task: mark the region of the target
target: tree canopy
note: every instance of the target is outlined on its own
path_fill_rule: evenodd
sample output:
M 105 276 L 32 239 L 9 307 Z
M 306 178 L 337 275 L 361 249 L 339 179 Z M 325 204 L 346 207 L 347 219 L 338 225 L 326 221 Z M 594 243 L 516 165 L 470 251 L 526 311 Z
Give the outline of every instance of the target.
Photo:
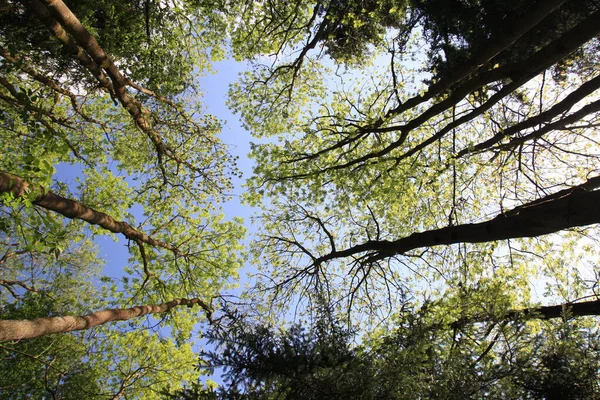
M 599 0 L 470 0 L 124 1 L 21 0 L 0 2 L 0 195 L 0 336 L 3 367 L 21 369 L 24 374 L 0 376 L 0 391 L 61 398 L 83 393 L 100 398 L 398 398 L 590 398 L 598 395 L 597 257 L 600 190 L 598 123 L 599 119 Z M 221 213 L 240 171 L 219 134 L 222 122 L 204 112 L 198 78 L 226 55 L 249 64 L 230 91 L 229 104 L 252 136 L 253 173 L 246 182 L 245 204 L 255 208 L 258 228 L 246 250 L 244 222 Z M 126 242 L 130 259 L 118 278 L 107 276 L 93 240 L 106 234 Z M 255 273 L 246 291 L 234 301 L 224 295 L 248 256 Z M 225 383 L 217 391 L 197 378 L 212 368 L 225 368 Z M 210 338 L 212 346 L 194 355 L 200 337 Z
M 1 377 L 0 392 L 76 398 L 143 398 L 198 378 L 193 352 L 196 324 L 210 318 L 213 298 L 232 284 L 244 257 L 240 243 L 245 231 L 240 219 L 226 219 L 220 209 L 232 189 L 231 179 L 238 175 L 233 157 L 218 135 L 222 123 L 203 110 L 196 76 L 210 70 L 212 61 L 223 56 L 222 20 L 209 8 L 195 2 L 70 2 L 64 1 L 4 1 L 0 11 L 0 81 L 1 123 L 0 190 L 2 198 L 0 310 L 3 369 L 30 372 Z M 92 241 L 102 235 L 111 235 L 128 249 L 129 259 L 109 258 L 115 272 L 104 274 L 102 259 Z M 25 340 L 32 337 L 89 328 L 115 320 L 129 320 L 125 323 L 104 325 L 75 335 Z M 152 312 L 156 317 L 141 317 Z
M 265 63 L 264 54 L 254 60 L 254 66 L 232 90 L 232 103 L 258 141 L 254 146 L 255 174 L 250 181 L 249 203 L 263 207 L 264 233 L 254 247 L 258 263 L 268 270 L 262 287 L 275 296 L 293 296 L 301 290 L 331 299 L 343 309 L 393 313 L 406 294 L 413 299 L 437 297 L 444 285 L 474 285 L 484 277 L 522 282 L 515 287 L 515 300 L 528 301 L 534 277 L 578 276 L 579 288 L 571 284 L 559 295 L 570 302 L 593 293 L 593 256 L 585 251 L 596 241 L 597 205 L 597 143 L 595 137 L 597 113 L 597 2 L 452 2 L 441 8 L 434 1 L 406 3 L 400 25 L 387 27 L 379 43 L 369 42 L 369 52 L 354 56 L 352 62 L 326 59 L 326 42 L 312 43 L 322 21 L 315 17 L 304 42 L 299 39 L 282 47 L 272 63 Z
M 231 103 L 255 138 L 252 155 L 257 163 L 247 196 L 249 203 L 261 208 L 261 230 L 253 248 L 258 283 L 250 295 L 271 300 L 260 312 L 269 315 L 292 310 L 316 319 L 321 302 L 331 305 L 330 313 L 352 327 L 375 333 L 379 340 L 431 303 L 437 306 L 420 345 L 429 347 L 428 353 L 410 350 L 406 365 L 394 368 L 390 375 L 401 385 L 390 398 L 482 398 L 519 398 L 590 397 L 599 390 L 596 376 L 575 368 L 586 346 L 573 336 L 560 342 L 561 329 L 581 331 L 586 339 L 596 335 L 588 316 L 597 314 L 597 300 L 598 191 L 598 45 L 598 1 L 413 1 L 405 2 L 347 2 L 342 25 L 348 22 L 346 54 L 333 52 L 336 33 L 323 36 L 333 17 L 322 11 L 337 8 L 336 2 L 296 2 L 293 10 L 272 6 L 246 14 L 255 31 L 268 32 L 273 47 L 257 52 L 250 69 L 231 90 Z M 284 388 L 274 394 L 270 379 L 257 379 L 251 370 L 238 372 L 275 397 L 288 387 L 284 375 L 278 380 Z M 219 339 L 224 351 L 215 358 L 236 373 L 239 361 L 226 358 L 236 342 Z M 514 321 L 514 315 L 540 315 L 547 320 L 551 312 L 566 322 Z M 408 363 L 413 356 L 429 365 L 418 378 L 418 365 Z M 558 364 L 581 377 L 558 377 Z M 379 358 L 377 343 L 365 347 L 369 358 Z M 372 35 L 355 32 L 367 18 Z M 411 341 L 410 331 L 399 329 L 399 340 Z M 523 361 L 508 358 L 523 350 Z M 457 383 L 464 378 L 466 387 L 443 386 Z M 506 387 L 501 373 L 513 380 Z M 543 373 L 524 376 L 538 367 Z M 541 346 L 547 340 L 557 347 Z M 261 34 L 252 43 L 260 46 Z

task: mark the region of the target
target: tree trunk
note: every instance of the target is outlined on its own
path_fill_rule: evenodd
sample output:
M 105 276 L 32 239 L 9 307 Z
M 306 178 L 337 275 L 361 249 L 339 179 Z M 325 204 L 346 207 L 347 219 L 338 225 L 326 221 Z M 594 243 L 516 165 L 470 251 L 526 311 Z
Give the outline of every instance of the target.
M 127 92 L 127 80 L 111 59 L 104 51 L 92 34 L 86 29 L 63 1 L 59 0 L 42 0 L 52 17 L 56 19 L 62 26 L 87 53 L 97 65 L 104 69 L 110 78 L 114 89 L 114 93 L 123 106 L 134 119 L 139 128 L 150 137 L 157 149 L 161 153 L 165 151 L 163 142 L 159 135 L 153 130 L 151 125 L 147 119 L 141 103 Z
M 419 248 L 460 243 L 482 243 L 514 238 L 531 237 L 541 236 L 570 228 L 600 223 L 600 190 L 592 190 L 600 186 L 600 177 L 594 177 L 581 185 L 561 191 L 513 209 L 501 214 L 490 220 L 479 223 L 458 225 L 416 233 L 409 236 L 392 241 L 370 241 L 339 251 L 334 251 L 316 259 L 314 264 L 319 264 L 330 260 L 352 256 L 361 253 L 372 253 L 365 261 L 372 262 L 381 260 Z
M 528 13 L 515 22 L 505 30 L 505 34 L 499 37 L 463 64 L 451 71 L 449 75 L 438 82 L 430 85 L 425 93 L 409 99 L 388 112 L 386 117 L 397 115 L 426 101 L 440 94 L 448 89 L 454 84 L 462 80 L 479 69 L 484 66 L 495 56 L 508 48 L 516 41 L 533 28 L 547 16 L 563 4 L 565 0 L 546 0 L 539 2 L 533 12 Z
M 77 330 L 84 330 L 113 321 L 123 321 L 149 314 L 160 313 L 166 312 L 180 305 L 192 306 L 197 303 L 210 315 L 211 309 L 207 304 L 198 298 L 192 299 L 175 299 L 169 302 L 158 305 L 145 305 L 124 309 L 108 309 L 81 316 L 46 317 L 29 320 L 0 320 L 0 342 L 33 338 L 53 334 L 69 332 Z
M 500 318 L 501 321 L 506 321 L 534 319 L 540 319 L 544 320 L 553 319 L 564 317 L 600 316 L 600 300 L 594 300 L 585 302 L 561 304 L 550 306 L 544 306 L 522 309 L 509 310 L 505 315 Z M 459 319 L 450 324 L 450 328 L 460 328 L 470 323 L 485 322 L 490 320 L 489 316 L 478 315 L 471 317 L 467 317 Z
M 49 28 L 52 33 L 63 45 L 66 50 L 78 59 L 82 66 L 89 70 L 100 83 L 102 87 L 106 88 L 109 92 L 113 92 L 112 84 L 106 76 L 99 65 L 93 61 L 87 53 L 80 47 L 75 42 L 64 29 L 50 14 L 44 5 L 38 0 L 35 0 L 26 2 L 45 25 Z
M 152 246 L 164 248 L 178 255 L 180 254 L 179 249 L 171 244 L 160 241 L 134 228 L 126 222 L 116 220 L 109 215 L 86 206 L 74 200 L 68 199 L 52 192 L 38 185 L 31 184 L 18 176 L 5 172 L 0 171 L 0 193 L 11 193 L 17 198 L 22 198 L 29 197 L 33 204 L 48 210 L 56 212 L 66 217 L 73 219 L 79 219 L 94 225 L 97 225 L 111 232 L 123 234 L 125 237 L 134 241 L 139 241 Z

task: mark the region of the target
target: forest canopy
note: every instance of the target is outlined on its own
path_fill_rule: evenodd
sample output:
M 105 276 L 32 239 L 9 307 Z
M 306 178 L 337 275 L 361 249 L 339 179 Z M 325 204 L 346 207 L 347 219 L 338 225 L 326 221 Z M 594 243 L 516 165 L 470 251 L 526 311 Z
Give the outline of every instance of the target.
M 14 371 L 0 378 L 0 392 L 12 397 L 87 398 L 415 398 L 592 398 L 600 394 L 597 319 L 599 314 L 597 248 L 600 237 L 599 100 L 600 2 L 594 0 L 498 1 L 494 0 L 208 1 L 111 1 L 0 0 L 0 195 L 0 335 L 3 370 Z M 245 171 L 244 203 L 256 212 L 253 224 L 222 212 L 241 173 L 220 134 L 222 122 L 205 112 L 199 76 L 210 73 L 213 63 L 226 57 L 246 63 L 246 70 L 230 88 L 228 104 L 239 116 L 245 129 L 235 140 L 252 142 L 253 171 Z M 108 234 L 128 247 L 127 265 L 117 277 L 107 275 L 96 242 Z M 243 264 L 252 271 L 246 289 L 231 293 Z M 219 388 L 204 377 L 218 367 L 225 373 Z

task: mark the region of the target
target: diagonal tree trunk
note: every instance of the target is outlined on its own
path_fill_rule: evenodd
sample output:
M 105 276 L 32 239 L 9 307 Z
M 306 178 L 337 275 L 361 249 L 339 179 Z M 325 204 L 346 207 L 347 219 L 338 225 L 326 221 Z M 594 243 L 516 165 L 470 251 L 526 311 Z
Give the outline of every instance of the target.
M 143 107 L 140 101 L 136 98 L 128 93 L 127 88 L 128 84 L 128 80 L 118 68 L 110 57 L 106 54 L 93 35 L 86 29 L 63 1 L 59 0 L 43 0 L 42 2 L 47 8 L 50 14 L 73 38 L 78 45 L 91 57 L 93 61 L 103 69 L 109 77 L 112 83 L 115 95 L 122 105 L 133 118 L 136 124 L 149 138 L 153 143 L 159 157 L 166 155 L 181 164 L 184 163 L 164 142 L 161 136 L 152 126 L 147 117 L 148 112 Z
M 50 14 L 40 0 L 23 1 L 28 4 L 38 17 L 49 29 L 52 33 L 62 44 L 65 49 L 70 53 L 98 80 L 102 87 L 106 89 L 113 95 L 113 89 L 112 84 L 106 76 L 99 65 L 91 59 L 89 55 L 85 52 Z
M 80 316 L 44 317 L 31 320 L 0 320 L 0 342 L 33 338 L 52 334 L 63 333 L 79 330 L 85 330 L 114 321 L 125 321 L 133 318 L 151 314 L 167 312 L 176 307 L 182 305 L 187 305 L 189 308 L 196 304 L 200 305 L 209 316 L 212 311 L 209 305 L 197 298 L 191 299 L 182 299 L 175 299 L 159 305 L 144 305 L 123 309 L 108 309 Z
M 600 186 L 600 177 L 591 178 L 584 184 L 563 190 L 500 214 L 490 220 L 478 223 L 458 225 L 416 233 L 406 237 L 391 241 L 386 240 L 370 241 L 342 250 L 332 252 L 315 259 L 314 264 L 318 265 L 326 261 L 353 256 L 362 253 L 367 255 L 363 262 L 374 262 L 389 258 L 419 248 L 460 243 L 482 243 L 513 238 L 541 236 L 570 228 L 600 223 L 600 190 L 593 190 Z
M 152 142 L 158 158 L 158 166 L 166 183 L 168 179 L 164 156 L 180 165 L 184 165 L 192 171 L 203 173 L 202 170 L 178 154 L 164 139 L 161 133 L 154 128 L 150 116 L 151 112 L 143 106 L 139 99 L 129 93 L 126 86 L 130 86 L 147 94 L 152 93 L 154 97 L 160 100 L 164 98 L 132 82 L 120 71 L 111 58 L 103 49 L 92 34 L 86 29 L 63 1 L 59 0 L 21 0 L 30 5 L 36 13 L 62 43 L 64 47 L 68 50 L 101 82 L 102 86 L 107 87 L 112 95 L 117 99 L 133 119 L 136 125 Z M 196 124 L 190 116 L 186 115 L 183 109 L 170 100 L 165 102 L 172 107 L 189 122 Z M 197 125 L 195 129 L 201 130 Z
M 393 109 L 388 111 L 386 118 L 399 114 L 424 102 L 429 100 L 447 90 L 454 84 L 462 80 L 470 75 L 486 64 L 495 56 L 508 48 L 523 35 L 533 28 L 547 16 L 563 4 L 566 0 L 543 0 L 538 2 L 536 8 L 531 12 L 526 14 L 515 22 L 508 28 L 506 33 L 477 53 L 469 60 L 465 63 L 452 70 L 449 74 L 437 83 L 430 85 L 425 93 L 411 98 L 407 100 Z
M 502 141 L 506 137 L 513 136 L 517 133 L 550 122 L 552 119 L 565 113 L 574 107 L 579 102 L 591 95 L 600 88 L 600 74 L 594 78 L 586 82 L 548 110 L 541 113 L 535 116 L 524 120 L 497 133 L 489 139 L 471 147 L 464 149 L 457 154 L 455 158 L 459 158 L 469 154 L 476 153 L 486 150 Z M 594 112 L 598 111 L 600 102 L 596 101 L 585 106 L 573 113 L 555 122 L 538 129 L 536 134 L 532 135 L 531 133 L 517 138 L 515 137 L 511 138 L 511 147 L 516 146 L 534 137 L 539 137 L 548 132 L 563 126 L 579 121 L 586 116 Z
M 5 172 L 0 171 L 0 193 L 10 193 L 17 198 L 24 198 L 29 197 L 34 205 L 56 212 L 70 219 L 79 219 L 94 225 L 99 226 L 113 233 L 122 234 L 129 239 L 138 242 L 142 242 L 152 246 L 164 248 L 172 252 L 177 255 L 181 255 L 179 249 L 173 245 L 156 239 L 134 228 L 126 222 L 116 220 L 109 215 L 88 207 L 81 203 L 61 196 L 52 192 L 41 186 L 29 183 L 18 176 Z
M 510 310 L 500 317 L 500 321 L 507 321 L 537 319 L 546 320 L 567 317 L 600 316 L 600 300 L 596 300 L 576 303 L 568 303 L 549 306 L 542 306 L 523 309 L 518 309 Z M 490 317 L 486 315 L 476 315 L 474 316 L 460 318 L 449 325 L 453 329 L 460 328 L 468 324 L 489 321 Z
M 396 109 L 388 112 L 387 119 L 380 119 L 373 124 L 361 127 L 356 135 L 342 140 L 326 149 L 288 161 L 290 162 L 314 159 L 341 147 L 361 140 L 369 133 L 401 132 L 399 138 L 383 148 L 332 166 L 302 174 L 283 176 L 277 179 L 300 179 L 330 171 L 349 169 L 354 166 L 364 167 L 369 160 L 381 158 L 404 145 L 410 133 L 434 117 L 450 109 L 475 90 L 490 83 L 507 79 L 511 79 L 512 83 L 506 85 L 513 91 L 566 56 L 577 50 L 581 46 L 595 37 L 600 33 L 600 26 L 597 22 L 600 17 L 600 11 L 597 11 L 558 38 L 525 59 L 477 74 L 460 83 L 442 100 L 430 106 L 420 115 L 401 125 L 383 126 L 389 117 L 396 115 L 396 110 L 404 111 L 407 106 L 415 98 L 415 106 L 421 102 L 422 98 L 418 96 L 405 102 Z M 502 91 L 503 96 L 509 95 L 507 91 Z M 488 101 L 490 107 L 494 104 Z M 428 144 L 436 141 L 432 139 Z M 476 117 L 476 113 L 471 116 Z

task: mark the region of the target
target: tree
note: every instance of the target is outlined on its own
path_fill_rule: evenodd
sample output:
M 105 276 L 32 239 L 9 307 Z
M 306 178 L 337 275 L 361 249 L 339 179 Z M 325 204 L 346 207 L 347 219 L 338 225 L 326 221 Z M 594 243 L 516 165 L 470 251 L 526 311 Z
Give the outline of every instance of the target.
M 452 301 L 445 304 L 439 301 L 417 310 L 403 310 L 394 317 L 394 327 L 374 331 L 359 344 L 353 343 L 353 335 L 342 327 L 340 321 L 324 324 L 323 314 L 309 329 L 294 324 L 284 329 L 252 322 L 252 317 L 236 315 L 226 330 L 213 330 L 209 336 L 218 345 L 217 350 L 200 359 L 211 367 L 223 367 L 226 386 L 215 392 L 199 386 L 185 390 L 167 398 L 185 399 L 224 398 L 257 399 L 346 399 L 386 399 L 545 398 L 593 398 L 600 389 L 600 383 L 596 372 L 600 361 L 597 356 L 598 331 L 591 320 L 568 320 L 572 315 L 567 306 L 554 317 L 562 321 L 534 321 L 544 314 L 525 314 L 517 310 L 509 316 L 473 323 L 447 324 L 443 323 Z
M 6 398 L 14 398 L 30 396 L 42 397 L 47 396 L 70 398 L 76 398 L 76 393 L 87 394 L 92 397 L 103 392 L 100 383 L 102 365 L 92 362 L 87 364 L 83 361 L 90 354 L 83 340 L 77 336 L 61 335 L 61 337 L 49 338 L 18 343 L 4 344 L 0 347 L 2 368 L 6 372 L 0 379 L 0 391 Z M 2 318 L 32 318 L 60 308 L 55 299 L 46 293 L 41 295 L 37 294 L 27 294 L 20 300 L 3 307 L 2 312 Z
M 3 370 L 26 365 L 30 379 L 2 383 L 2 391 L 56 396 L 76 396 L 78 390 L 73 382 L 88 382 L 80 393 L 88 398 L 142 398 L 199 376 L 194 369 L 191 335 L 197 323 L 205 320 L 204 313 L 177 304 L 210 304 L 236 275 L 243 258 L 240 243 L 245 233 L 240 219 L 225 220 L 219 205 L 228 198 L 232 177 L 238 174 L 228 148 L 218 137 L 220 122 L 205 113 L 198 100 L 195 75 L 210 70 L 210 62 L 222 56 L 224 19 L 216 13 L 217 4 L 190 2 L 168 3 L 144 1 L 136 2 L 9 1 L 0 8 L 0 143 L 4 150 L 0 158 L 2 221 L 0 228 L 2 264 L 0 316 L 3 337 L 12 341 L 2 345 Z M 100 316 L 101 323 L 168 309 L 159 317 L 136 318 L 125 323 L 103 325 L 77 335 L 19 341 L 21 334 L 10 336 L 13 326 L 46 325 L 70 315 Z M 104 234 L 124 234 L 130 257 L 118 278 L 94 273 L 101 263 L 90 241 Z M 153 308 L 130 308 L 135 304 L 162 304 Z M 64 326 L 53 332 L 73 330 Z M 85 359 L 90 368 L 80 366 Z M 159 331 L 168 327 L 169 334 Z
M 313 361 L 318 343 L 337 340 L 335 328 L 327 339 L 296 327 L 283 331 L 246 320 L 214 338 L 222 347 L 208 359 L 225 370 L 231 384 L 220 393 L 201 387 L 182 392 L 184 398 L 320 398 L 349 398 L 336 383 L 354 378 L 352 398 L 590 398 L 598 394 L 596 347 L 598 303 L 595 248 L 598 244 L 598 72 L 598 1 L 416 1 L 404 2 L 297 2 L 242 3 L 243 15 L 234 31 L 239 57 L 255 56 L 253 66 L 231 90 L 231 103 L 258 141 L 252 146 L 256 166 L 246 201 L 262 208 L 260 237 L 254 242 L 255 265 L 260 269 L 249 301 L 261 304 L 260 315 L 318 315 L 323 301 L 339 324 L 368 332 L 354 347 L 345 336 L 337 353 L 350 355 L 320 369 Z
M 0 7 L 0 76 L 1 128 L 0 186 L 4 215 L 1 265 L 10 271 L 1 281 L 5 313 L 20 320 L 51 316 L 17 312 L 38 296 L 38 286 L 59 296 L 51 315 L 89 315 L 90 310 L 123 309 L 135 304 L 158 304 L 181 298 L 201 299 L 210 306 L 243 261 L 241 221 L 226 221 L 218 212 L 236 171 L 226 147 L 218 138 L 219 122 L 200 113 L 192 72 L 206 69 L 209 58 L 220 57 L 227 28 L 234 57 L 255 59 L 251 68 L 232 89 L 230 103 L 259 141 L 252 149 L 257 165 L 246 201 L 263 209 L 261 235 L 252 247 L 261 277 L 248 297 L 265 317 L 293 306 L 309 316 L 325 304 L 328 315 L 357 329 L 389 323 L 398 334 L 388 342 L 377 329 L 363 347 L 349 347 L 349 334 L 332 323 L 276 336 L 268 329 L 240 333 L 252 346 L 230 346 L 229 363 L 257 359 L 267 368 L 250 377 L 246 388 L 266 397 L 338 395 L 345 389 L 330 382 L 363 382 L 364 398 L 407 395 L 444 398 L 477 394 L 493 396 L 596 393 L 590 374 L 598 364 L 576 352 L 577 346 L 595 348 L 595 331 L 584 316 L 598 313 L 594 248 L 598 242 L 598 44 L 598 0 L 506 1 L 412 1 L 124 2 L 9 1 Z M 192 382 L 190 337 L 197 314 L 176 307 L 159 322 L 173 332 L 169 340 L 147 333 L 135 336 L 143 325 L 139 319 L 94 330 L 108 339 L 91 342 L 85 331 L 79 344 L 94 343 L 101 356 L 89 357 L 94 367 L 89 374 L 101 382 L 109 353 L 119 373 L 98 396 L 139 396 L 176 390 L 168 382 Z M 106 278 L 98 293 L 73 301 L 81 276 L 62 281 L 52 269 L 92 235 L 109 232 L 124 235 L 130 245 L 131 264 L 120 282 Z M 582 329 L 560 331 L 555 322 L 513 321 L 519 317 L 568 318 L 562 308 L 571 309 Z M 68 162 L 83 171 L 76 183 L 57 182 L 54 167 Z M 427 384 L 417 387 L 415 379 L 395 375 L 377 360 L 414 371 Z M 68 381 L 59 377 L 50 386 L 37 369 L 36 389 L 56 391 Z M 28 352 L 15 347 L 12 352 L 38 362 L 39 346 Z M 352 361 L 324 358 L 330 348 Z M 308 354 L 316 368 L 304 368 L 300 354 Z M 567 344 L 542 345 L 564 334 Z M 203 395 L 214 398 L 216 392 L 197 384 Z M 134 223 L 133 211 L 142 208 L 143 221 Z M 564 364 L 585 366 L 563 374 Z M 298 368 L 284 369 L 281 359 Z
M 290 40 L 278 42 L 272 64 L 263 62 L 267 53 L 257 47 L 254 66 L 232 90 L 232 104 L 259 141 L 252 151 L 257 163 L 248 202 L 262 208 L 263 233 L 255 245 L 256 264 L 265 267 L 257 291 L 261 296 L 268 289 L 274 302 L 285 307 L 291 300 L 326 297 L 342 310 L 370 313 L 376 320 L 395 312 L 396 304 L 412 299 L 437 298 L 449 287 L 469 287 L 490 276 L 501 276 L 514 295 L 512 308 L 532 307 L 530 280 L 543 276 L 550 280 L 549 291 L 568 302 L 595 295 L 592 248 L 597 242 L 597 141 L 595 137 L 598 116 L 597 1 L 479 2 L 458 1 L 445 5 L 435 1 L 414 1 L 404 4 L 377 3 L 398 17 L 392 24 L 373 13 L 374 24 L 385 31 L 379 42 L 363 39 L 368 52 L 353 56 L 353 61 L 326 58 L 327 42 L 317 34 L 326 19 L 297 12 L 294 24 L 307 26 L 303 30 L 273 23 L 275 17 L 253 17 L 278 32 L 288 32 Z M 296 7 L 310 9 L 315 3 L 299 2 Z
M 202 355 L 200 365 L 206 368 L 222 368 L 226 385 L 216 391 L 197 386 L 182 390 L 174 396 L 167 396 L 167 398 L 188 398 L 192 399 L 209 398 L 269 399 L 274 398 L 297 399 L 368 398 L 360 395 L 373 390 L 371 363 L 360 358 L 358 353 L 349 346 L 353 335 L 339 324 L 328 319 L 326 314 L 312 326 L 306 327 L 296 324 L 281 329 L 260 322 L 259 316 L 242 315 L 238 312 L 223 314 L 222 324 L 211 328 L 208 336 L 217 349 Z

